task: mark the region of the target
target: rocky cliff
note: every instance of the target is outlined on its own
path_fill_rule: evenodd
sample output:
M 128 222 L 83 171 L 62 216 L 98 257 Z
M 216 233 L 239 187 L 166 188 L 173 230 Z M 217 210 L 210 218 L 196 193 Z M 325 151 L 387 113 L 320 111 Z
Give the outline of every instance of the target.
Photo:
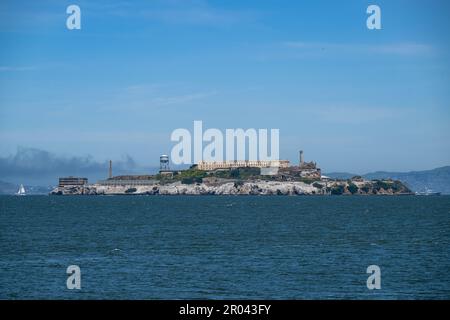
M 391 180 L 385 181 L 330 181 L 332 182 L 318 181 L 310 184 L 302 182 L 282 182 L 257 180 L 255 181 L 223 181 L 220 183 L 206 183 L 184 184 L 178 182 L 167 184 L 156 183 L 143 186 L 120 185 L 114 186 L 110 186 L 97 184 L 84 186 L 68 186 L 55 188 L 51 193 L 53 195 L 320 195 L 324 194 L 339 195 L 350 195 L 354 194 L 367 195 L 387 195 L 410 194 L 410 190 L 400 182 Z

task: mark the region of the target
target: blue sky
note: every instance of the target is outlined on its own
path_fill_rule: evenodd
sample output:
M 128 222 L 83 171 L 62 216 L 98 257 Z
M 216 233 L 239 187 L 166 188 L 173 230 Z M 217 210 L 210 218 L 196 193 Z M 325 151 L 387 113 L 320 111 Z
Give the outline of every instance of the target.
M 204 1 L 200 0 L 136 1 L 55 1 L 2 1 L 0 7 L 0 157 L 14 154 L 18 147 L 38 148 L 61 156 L 90 155 L 99 162 L 123 158 L 126 153 L 143 166 L 157 165 L 159 154 L 169 153 L 174 143 L 170 141 L 170 133 L 177 128 L 192 128 L 194 120 L 202 120 L 205 128 L 280 128 L 280 157 L 296 162 L 299 148 L 305 150 L 306 160 L 315 160 L 326 171 L 345 171 L 363 173 L 376 170 L 399 171 L 428 169 L 450 164 L 450 90 L 450 60 L 448 34 L 450 30 L 450 3 L 446 1 L 268 1 Z M 366 9 L 369 4 L 379 4 L 382 14 L 382 30 L 368 30 Z M 80 5 L 82 30 L 66 29 L 66 7 L 71 4 Z

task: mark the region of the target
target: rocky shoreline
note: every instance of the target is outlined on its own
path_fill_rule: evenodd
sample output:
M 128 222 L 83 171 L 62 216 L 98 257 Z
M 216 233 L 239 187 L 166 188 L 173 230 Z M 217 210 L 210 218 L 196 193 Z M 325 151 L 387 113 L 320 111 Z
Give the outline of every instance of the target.
M 368 181 L 364 180 L 360 181 L 316 181 L 311 183 L 307 183 L 298 181 L 270 181 L 256 180 L 254 181 L 223 181 L 220 183 L 205 183 L 183 184 L 180 182 L 176 182 L 168 184 L 161 183 L 157 183 L 146 185 L 108 185 L 96 184 L 81 186 L 71 186 L 57 187 L 51 191 L 50 195 L 407 195 L 412 193 L 408 188 L 399 181 L 385 180 Z

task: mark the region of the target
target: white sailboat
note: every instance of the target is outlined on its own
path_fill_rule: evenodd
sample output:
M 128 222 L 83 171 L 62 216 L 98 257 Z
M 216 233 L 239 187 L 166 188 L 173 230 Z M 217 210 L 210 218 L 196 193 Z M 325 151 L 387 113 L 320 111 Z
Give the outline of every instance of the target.
M 16 195 L 21 196 L 27 195 L 26 194 L 26 192 L 24 187 L 23 184 L 21 184 L 17 193 L 16 194 Z

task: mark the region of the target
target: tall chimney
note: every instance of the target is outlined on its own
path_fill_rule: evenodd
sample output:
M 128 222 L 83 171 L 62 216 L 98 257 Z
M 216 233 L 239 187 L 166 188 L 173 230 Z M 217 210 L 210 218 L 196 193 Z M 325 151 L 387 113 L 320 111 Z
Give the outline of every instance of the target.
M 300 150 L 299 155 L 300 153 L 300 161 L 299 165 L 301 168 L 304 164 L 303 150 Z
M 110 160 L 109 163 L 109 179 L 113 178 L 112 177 L 112 160 Z

